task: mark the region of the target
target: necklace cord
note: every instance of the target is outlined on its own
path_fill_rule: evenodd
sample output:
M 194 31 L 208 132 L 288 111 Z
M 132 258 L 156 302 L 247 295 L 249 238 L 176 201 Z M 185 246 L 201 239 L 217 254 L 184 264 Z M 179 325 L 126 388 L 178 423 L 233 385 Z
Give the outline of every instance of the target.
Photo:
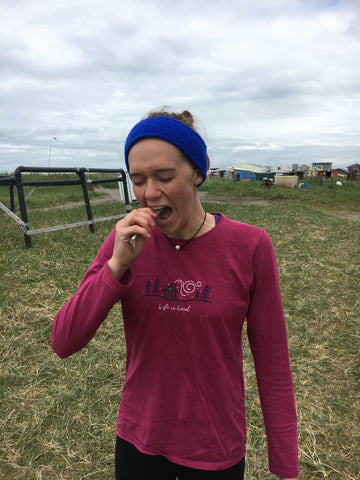
M 203 220 L 200 226 L 196 231 L 194 235 L 184 244 L 182 245 L 175 244 L 171 241 L 169 237 L 165 235 L 165 237 L 173 248 L 177 250 L 179 250 L 185 248 L 198 234 L 202 228 L 206 220 L 207 216 L 207 212 L 205 210 L 205 215 Z

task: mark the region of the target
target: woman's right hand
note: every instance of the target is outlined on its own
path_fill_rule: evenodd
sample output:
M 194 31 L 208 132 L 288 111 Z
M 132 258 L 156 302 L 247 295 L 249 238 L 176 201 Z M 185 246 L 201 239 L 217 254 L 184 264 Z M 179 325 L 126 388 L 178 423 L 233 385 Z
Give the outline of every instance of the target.
M 150 238 L 150 230 L 155 224 L 154 220 L 156 216 L 155 212 L 150 208 L 141 208 L 132 211 L 125 217 L 116 224 L 115 233 L 115 240 L 113 254 L 108 263 L 111 272 L 116 279 L 120 280 L 132 263 L 142 252 L 146 239 Z M 136 238 L 134 242 L 130 242 L 131 238 L 136 234 Z

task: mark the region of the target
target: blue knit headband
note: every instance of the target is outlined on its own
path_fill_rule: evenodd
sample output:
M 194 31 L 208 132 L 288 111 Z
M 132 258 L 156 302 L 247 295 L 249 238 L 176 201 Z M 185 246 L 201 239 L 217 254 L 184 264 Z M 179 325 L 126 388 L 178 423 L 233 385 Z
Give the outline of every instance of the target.
M 129 172 L 128 156 L 130 151 L 134 144 L 143 139 L 148 138 L 158 138 L 166 141 L 174 145 L 182 151 L 188 158 L 200 171 L 205 182 L 207 174 L 208 165 L 206 148 L 206 144 L 197 132 L 182 122 L 169 117 L 161 116 L 145 118 L 135 125 L 130 132 L 125 143 L 125 160 L 127 169 Z

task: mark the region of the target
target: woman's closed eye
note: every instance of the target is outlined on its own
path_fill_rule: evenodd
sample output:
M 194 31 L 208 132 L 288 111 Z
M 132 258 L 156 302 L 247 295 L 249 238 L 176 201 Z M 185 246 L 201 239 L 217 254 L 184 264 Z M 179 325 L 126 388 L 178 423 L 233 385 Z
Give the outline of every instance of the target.
M 171 181 L 174 177 L 161 177 L 163 178 L 159 178 L 160 181 L 164 183 L 167 183 Z
M 144 184 L 145 182 L 145 180 L 132 180 L 133 185 L 138 186 L 140 186 Z
M 145 184 L 146 182 L 146 180 L 144 179 L 138 179 L 136 180 L 132 180 L 133 185 L 137 186 L 141 186 Z M 164 178 L 158 178 L 159 182 L 164 183 L 169 183 L 175 177 L 168 177 Z

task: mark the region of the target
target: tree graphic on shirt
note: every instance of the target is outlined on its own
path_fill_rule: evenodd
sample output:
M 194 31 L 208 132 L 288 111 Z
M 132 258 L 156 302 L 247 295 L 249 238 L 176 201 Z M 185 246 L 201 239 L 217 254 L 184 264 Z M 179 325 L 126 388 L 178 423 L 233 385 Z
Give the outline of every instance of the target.
M 146 296 L 149 296 L 151 293 L 151 282 L 149 279 L 147 282 L 146 280 L 145 288 L 145 292 Z
M 161 290 L 160 283 L 160 279 L 157 277 L 154 282 L 154 295 L 157 296 L 161 296 Z
M 202 300 L 204 301 L 208 301 L 209 296 L 211 288 L 210 290 L 210 287 L 207 285 L 206 285 L 203 290 L 202 295 Z

